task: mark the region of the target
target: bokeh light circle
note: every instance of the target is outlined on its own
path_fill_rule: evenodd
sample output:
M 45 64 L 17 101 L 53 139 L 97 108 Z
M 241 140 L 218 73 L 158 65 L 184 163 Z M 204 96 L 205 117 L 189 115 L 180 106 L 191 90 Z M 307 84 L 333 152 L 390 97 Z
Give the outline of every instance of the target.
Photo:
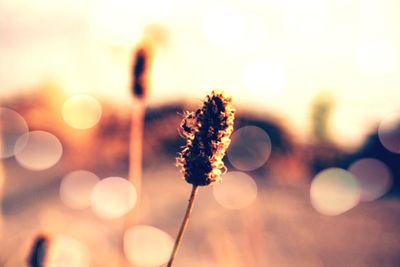
M 388 42 L 384 40 L 372 40 L 362 44 L 359 48 L 357 54 L 357 63 L 366 71 L 372 74 L 381 74 L 386 73 L 392 70 L 396 63 L 396 59 L 397 55 L 396 50 L 393 45 Z
M 258 127 L 254 126 L 245 126 L 235 131 L 232 136 L 231 143 L 227 152 L 228 159 L 234 167 L 240 170 L 244 171 L 248 171 L 256 169 L 264 165 L 270 156 L 272 147 L 270 138 L 268 134 L 262 129 Z
M 106 219 L 115 219 L 120 217 L 124 215 L 130 211 L 134 207 L 137 198 L 137 194 L 135 189 L 131 182 L 123 178 L 117 177 L 110 177 L 102 180 L 97 183 L 93 189 L 91 196 L 91 202 L 93 211 L 100 217 Z
M 204 34 L 208 41 L 215 44 L 223 46 L 231 46 L 232 43 L 240 42 L 245 28 L 244 19 L 238 10 L 235 9 L 228 6 L 219 6 L 210 8 L 206 13 L 203 18 L 203 30 Z
M 13 156 L 15 152 L 19 151 L 24 147 L 25 143 L 21 142 L 16 147 L 17 140 L 23 135 L 28 132 L 28 127 L 26 122 L 22 116 L 14 110 L 4 107 L 0 107 L 0 158 L 7 158 Z
M 359 203 L 361 194 L 359 186 L 354 176 L 348 171 L 338 168 L 329 168 L 316 175 L 311 184 L 310 193 L 310 197 L 311 203 L 316 210 L 323 214 L 332 216 L 341 214 L 353 208 Z
M 124 252 L 129 262 L 138 267 L 153 267 L 160 266 L 167 262 L 172 251 L 174 242 L 170 235 L 160 229 L 146 225 L 138 225 L 126 230 L 124 237 Z
M 100 179 L 93 173 L 88 171 L 82 170 L 77 170 L 79 171 L 74 171 L 66 175 L 61 182 L 60 187 L 60 197 L 64 204 L 69 207 L 75 209 L 84 209 L 90 206 L 91 202 L 91 193 L 94 187 Z
M 361 201 L 372 201 L 377 199 L 385 194 L 390 188 L 392 184 L 392 176 L 390 171 L 386 165 L 381 161 L 376 159 L 370 158 L 366 158 L 355 161 L 349 168 L 349 170 L 354 176 L 356 178 L 361 190 Z
M 216 201 L 223 207 L 229 209 L 240 209 L 244 208 L 248 206 L 256 199 L 257 195 L 257 186 L 252 177 L 242 172 L 228 172 L 223 178 L 223 182 L 219 184 L 215 184 L 213 187 L 213 194 Z
M 25 134 L 18 139 L 15 146 L 16 148 L 23 147 L 22 150 L 16 149 L 15 154 L 16 159 L 20 165 L 27 169 L 36 171 L 43 170 L 47 169 L 55 165 L 60 159 L 62 155 L 63 151 L 62 145 L 58 138 L 52 134 L 48 132 L 42 131 L 32 131 Z
M 277 64 L 267 60 L 258 60 L 246 66 L 244 70 L 243 79 L 243 83 L 246 88 L 257 96 L 268 97 L 273 95 L 280 91 L 284 86 L 286 82 L 286 73 L 283 67 Z
M 49 251 L 46 254 L 46 267 L 90 267 L 90 255 L 88 247 L 83 244 L 79 241 L 71 237 L 66 235 L 58 234 L 53 237 L 50 241 Z
M 74 95 L 66 100 L 63 105 L 62 110 L 62 115 L 65 122 L 70 126 L 77 129 L 87 129 L 92 127 L 96 125 L 99 121 L 101 117 L 102 113 L 102 109 L 101 105 L 97 99 L 91 96 L 87 95 Z
M 381 122 L 378 129 L 378 133 L 379 139 L 382 145 L 388 150 L 394 153 L 400 153 L 400 112 L 393 112 L 384 118 Z

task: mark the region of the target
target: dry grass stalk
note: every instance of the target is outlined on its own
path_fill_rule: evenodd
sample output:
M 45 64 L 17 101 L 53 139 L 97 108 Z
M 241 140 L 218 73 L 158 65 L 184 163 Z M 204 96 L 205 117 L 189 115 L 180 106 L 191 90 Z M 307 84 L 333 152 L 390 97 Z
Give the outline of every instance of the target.
M 46 254 L 47 252 L 49 240 L 48 239 L 45 235 L 38 235 L 34 241 L 33 245 L 31 249 L 31 254 L 29 255 L 28 262 L 28 266 L 31 267 L 44 267 L 45 265 Z
M 151 46 L 146 42 L 142 44 L 135 50 L 133 58 L 132 67 L 131 91 L 133 98 L 133 104 L 131 114 L 131 120 L 129 142 L 129 168 L 128 179 L 135 187 L 137 195 L 136 204 L 133 210 L 131 211 L 125 216 L 122 230 L 124 232 L 130 227 L 136 224 L 140 213 L 140 205 L 142 181 L 143 136 L 146 105 L 146 98 L 148 94 L 148 71 L 149 67 Z M 118 265 L 122 265 L 125 260 L 121 257 Z
M 2 211 L 2 207 L 3 189 L 5 181 L 4 169 L 3 165 L 3 161 L 4 160 L 0 159 L 0 235 L 2 231 L 3 218 Z M 3 147 L 3 143 L 2 128 L 2 124 L 0 121 L 0 151 L 2 151 Z
M 142 152 L 143 134 L 146 103 L 146 98 L 148 94 L 148 72 L 150 60 L 150 45 L 143 44 L 135 51 L 132 68 L 132 80 L 131 89 L 134 100 L 131 117 L 130 141 L 129 148 L 129 179 L 135 187 L 137 194 L 137 201 L 135 209 L 127 216 L 126 228 L 134 224 L 136 218 L 138 213 L 140 196 L 141 196 L 142 172 Z
M 230 97 L 225 97 L 222 92 L 215 90 L 205 99 L 202 108 L 194 112 L 186 112 L 180 127 L 181 136 L 186 139 L 186 143 L 177 159 L 177 166 L 181 167 L 181 171 L 184 176 L 185 180 L 193 186 L 189 200 L 189 203 L 184 218 L 177 236 L 173 250 L 169 261 L 167 265 L 168 267 L 172 266 L 177 253 L 192 211 L 197 191 L 199 186 L 205 186 L 221 181 L 222 169 L 226 169 L 222 160 L 230 143 L 230 137 L 233 131 L 234 114 L 234 110 L 231 103 L 232 101 Z

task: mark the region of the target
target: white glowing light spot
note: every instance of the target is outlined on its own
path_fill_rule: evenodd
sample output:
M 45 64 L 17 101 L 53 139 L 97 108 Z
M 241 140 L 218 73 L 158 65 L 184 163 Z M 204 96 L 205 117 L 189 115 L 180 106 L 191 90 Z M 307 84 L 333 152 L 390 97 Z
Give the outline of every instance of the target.
M 240 170 L 244 171 L 248 171 L 256 169 L 264 165 L 268 159 L 271 153 L 271 141 L 269 135 L 262 129 L 258 127 L 254 126 L 245 126 L 235 131 L 232 136 L 231 143 L 227 152 L 228 159 L 234 167 Z
M 232 45 L 238 44 L 239 48 L 244 49 L 248 51 L 255 51 L 262 48 L 265 44 L 268 36 L 267 31 L 265 27 L 266 24 L 263 18 L 253 15 L 245 17 L 245 28 L 243 34 L 243 38 L 238 42 Z
M 341 214 L 355 207 L 359 202 L 361 194 L 359 186 L 353 175 L 348 171 L 338 168 L 329 168 L 319 173 L 314 179 L 311 184 L 310 193 L 310 197 L 311 203 L 316 210 L 323 214 L 332 216 Z
M 393 45 L 387 41 L 381 40 L 375 40 L 364 43 L 360 46 L 357 53 L 357 63 L 366 71 L 372 74 L 383 74 L 391 71 L 394 67 L 396 63 L 397 52 Z
M 244 30 L 244 19 L 241 15 L 240 12 L 234 9 L 227 6 L 222 7 L 215 7 L 208 10 L 204 16 L 203 21 L 203 31 L 208 41 L 215 44 L 225 46 L 229 46 L 233 43 L 241 40 Z
M 400 153 L 400 112 L 394 112 L 384 118 L 381 122 L 378 129 L 378 133 L 379 139 L 382 145 L 388 150 L 394 153 Z
M 89 19 L 90 29 L 95 39 L 99 40 L 107 44 L 110 44 L 127 47 L 131 47 L 132 43 L 138 43 L 142 37 L 142 29 L 146 27 L 147 25 L 157 23 L 164 24 L 168 22 L 169 17 L 174 14 L 175 5 L 175 1 L 171 0 L 165 0 L 161 1 L 157 0 L 140 1 L 124 0 L 119 0 L 117 6 L 113 0 L 100 0 L 93 2 L 93 3 L 90 9 Z
M 100 217 L 106 219 L 115 219 L 120 217 L 124 215 L 130 211 L 134 207 L 137 198 L 137 194 L 135 189 L 131 182 L 125 179 L 118 177 L 109 177 L 98 182 L 93 189 L 91 196 L 92 210 Z
M 361 159 L 355 162 L 349 167 L 349 171 L 353 174 L 357 181 L 360 186 L 361 192 L 361 201 L 372 201 L 384 195 L 390 188 L 392 184 L 392 177 L 390 172 L 387 166 L 382 162 L 376 159 L 370 158 L 364 158 L 366 159 Z
M 22 116 L 15 111 L 11 109 L 3 107 L 0 107 L 0 158 L 7 158 L 12 156 L 23 148 L 25 144 L 20 142 L 18 146 L 16 147 L 17 140 L 23 135 L 28 132 L 28 127 L 26 122 Z
M 219 204 L 225 208 L 230 209 L 240 209 L 244 208 L 248 206 L 256 199 L 257 195 L 257 186 L 253 179 L 248 175 L 244 173 L 240 172 L 228 172 L 224 177 L 223 183 L 213 185 L 213 193 L 214 197 Z
M 49 267 L 90 267 L 90 255 L 88 247 L 83 244 L 79 241 L 71 237 L 64 235 L 55 235 L 51 240 L 51 245 L 49 246 L 49 250 L 46 254 L 46 266 Z
M 63 106 L 62 111 L 63 118 L 68 125 L 74 128 L 79 129 L 87 129 L 92 127 L 96 125 L 99 121 L 101 117 L 102 111 L 101 105 L 97 99 L 91 96 L 87 95 L 76 95 L 71 97 L 65 101 Z
M 303 38 L 306 37 L 315 39 L 315 37 L 320 35 L 327 31 L 332 19 L 332 9 L 331 5 L 330 0 L 306 0 L 302 1 L 290 0 L 282 0 L 278 2 L 284 10 L 283 17 L 286 19 L 288 28 L 291 32 L 296 34 L 299 33 L 301 34 Z
M 243 77 L 243 81 L 244 85 L 249 91 L 253 92 L 256 96 L 268 97 L 275 94 L 283 88 L 285 84 L 286 80 L 286 75 L 285 71 L 283 67 L 272 62 L 265 60 L 260 60 L 250 64 L 245 68 Z
M 124 236 L 124 252 L 129 262 L 135 266 L 142 267 L 153 267 L 160 266 L 167 262 L 172 251 L 174 243 L 173 239 L 166 232 L 154 227 L 146 225 L 139 225 L 127 230 Z
M 15 155 L 16 159 L 20 165 L 28 169 L 36 171 L 43 170 L 47 169 L 55 165 L 60 159 L 63 153 L 63 149 L 61 143 L 56 136 L 50 133 L 43 131 L 34 131 L 26 133 L 17 140 L 16 147 L 23 147 L 23 149 L 15 151 Z
M 94 187 L 99 180 L 99 178 L 94 174 L 88 171 L 83 170 L 79 170 L 70 173 L 65 176 L 62 181 L 60 185 L 60 197 L 64 204 L 69 207 L 75 209 L 84 209 L 90 206 L 91 202 L 91 193 Z

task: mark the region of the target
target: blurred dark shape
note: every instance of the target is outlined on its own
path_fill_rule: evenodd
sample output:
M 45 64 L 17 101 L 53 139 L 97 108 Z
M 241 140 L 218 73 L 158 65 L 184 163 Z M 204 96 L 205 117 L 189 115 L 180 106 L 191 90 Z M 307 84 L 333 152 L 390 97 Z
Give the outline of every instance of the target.
M 286 155 L 292 152 L 294 148 L 294 144 L 291 140 L 291 138 L 287 132 L 277 119 L 273 119 L 272 117 L 268 116 L 259 117 L 251 113 L 242 113 L 238 112 L 235 121 L 235 130 L 245 126 L 255 126 L 260 128 L 267 132 L 270 138 L 273 145 L 273 152 L 279 154 Z
M 167 46 L 169 37 L 169 35 L 168 31 L 163 25 L 159 24 L 150 24 L 146 26 L 144 33 L 144 39 L 148 42 L 155 46 L 159 47 L 163 47 Z
M 308 166 L 309 162 L 307 157 L 305 157 L 304 152 L 305 149 L 300 143 L 296 142 L 288 129 L 283 125 L 283 121 L 269 114 L 260 115 L 253 112 L 254 111 L 246 112 L 236 112 L 235 126 L 235 130 L 247 126 L 255 126 L 260 128 L 266 132 L 270 138 L 272 146 L 272 149 L 270 157 L 264 165 L 248 173 L 255 177 L 262 177 L 267 180 L 273 180 L 283 182 L 295 183 L 308 180 L 309 174 Z M 236 169 L 225 157 L 225 163 L 229 170 L 234 170 Z
M 398 196 L 400 193 L 400 154 L 393 153 L 386 149 L 381 143 L 377 131 L 368 136 L 366 140 L 357 151 L 342 158 L 339 164 L 342 168 L 347 168 L 354 162 L 360 159 L 365 158 L 372 158 L 377 159 L 381 161 L 386 164 L 392 174 L 393 180 L 392 189 L 387 193 Z M 400 131 L 400 125 L 399 125 L 392 131 Z
M 130 117 L 126 107 L 117 106 L 102 100 L 102 117 L 97 125 L 84 131 L 71 128 L 63 121 L 61 112 L 63 101 L 66 97 L 62 95 L 58 89 L 54 86 L 39 90 L 35 93 L 11 99 L 1 104 L 14 109 L 27 120 L 30 130 L 38 129 L 48 131 L 57 136 L 63 145 L 63 157 L 59 164 L 48 170 L 56 177 L 62 177 L 63 173 L 57 174 L 65 162 L 69 168 L 95 170 L 105 177 L 119 173 L 123 176 L 127 172 L 128 166 L 128 157 Z M 252 111 L 239 111 L 236 116 L 234 129 L 252 125 L 260 128 L 267 132 L 272 142 L 272 153 L 266 164 L 251 173 L 269 178 L 273 173 L 277 177 L 297 181 L 306 177 L 308 172 L 307 167 L 308 162 L 304 160 L 303 148 L 293 141 L 286 128 L 282 126 L 282 121 L 268 114 L 258 115 Z M 158 106 L 149 106 L 146 111 L 144 129 L 143 164 L 144 168 L 165 164 L 173 166 L 180 147 L 184 145 L 184 141 L 180 137 L 177 129 L 180 124 L 182 118 L 181 114 L 186 110 L 194 109 L 196 105 L 185 105 L 179 102 Z M 225 156 L 224 162 L 230 170 L 234 170 Z M 48 114 L 44 121 L 43 114 Z M 282 172 L 283 167 L 286 171 Z
M 330 120 L 334 105 L 334 101 L 330 92 L 324 91 L 318 94 L 314 99 L 311 105 L 310 119 L 311 123 L 313 138 L 312 142 L 307 149 L 310 160 L 310 171 L 313 176 L 319 172 L 327 168 L 336 166 L 343 155 L 343 152 L 334 144 L 330 140 Z
M 44 235 L 38 235 L 34 241 L 31 251 L 31 253 L 28 259 L 28 266 L 33 267 L 44 267 L 47 249 L 48 249 L 49 242 L 46 236 Z
M 131 85 L 133 95 L 138 98 L 143 98 L 147 96 L 148 92 L 148 71 L 149 67 L 150 53 L 149 48 L 142 46 L 135 53 L 133 63 L 132 72 L 133 78 L 132 83 L 132 87 Z
M 155 51 L 158 47 L 162 47 L 166 45 L 168 38 L 168 33 L 166 29 L 162 26 L 158 24 L 151 24 L 146 27 L 144 32 L 143 39 L 134 52 L 132 67 L 132 77 L 131 86 L 132 94 L 137 98 L 141 99 L 147 96 L 149 88 L 149 72 L 152 56 Z
M 310 167 L 311 175 L 313 176 L 323 170 L 327 168 L 334 167 L 338 167 L 342 158 L 347 154 L 343 151 L 333 143 L 315 143 L 311 144 L 307 147 L 307 153 L 310 158 Z
M 328 92 L 323 92 L 318 94 L 314 100 L 311 107 L 311 116 L 312 132 L 314 137 L 318 142 L 322 142 L 324 143 L 329 141 L 329 121 L 332 113 L 333 105 L 334 105 L 332 96 Z

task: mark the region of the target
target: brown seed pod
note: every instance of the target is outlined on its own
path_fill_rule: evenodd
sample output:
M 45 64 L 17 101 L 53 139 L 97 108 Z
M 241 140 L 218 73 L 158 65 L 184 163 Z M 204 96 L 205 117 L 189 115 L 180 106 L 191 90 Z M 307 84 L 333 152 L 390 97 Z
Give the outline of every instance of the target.
M 132 72 L 132 83 L 131 87 L 132 93 L 135 97 L 140 98 L 146 97 L 148 93 L 148 71 L 150 58 L 150 54 L 149 49 L 145 47 L 140 47 L 135 53 L 133 61 Z
M 28 259 L 28 266 L 31 267 L 44 267 L 44 264 L 48 247 L 49 240 L 48 239 L 45 235 L 38 235 L 35 239 L 33 245 L 31 249 L 31 253 Z
M 221 92 L 217 90 L 213 90 L 211 94 L 207 96 L 204 102 L 203 107 L 195 112 L 186 112 L 180 126 L 180 132 L 187 142 L 182 148 L 177 160 L 177 166 L 181 167 L 181 171 L 184 175 L 185 180 L 189 183 L 195 185 L 203 186 L 220 181 L 222 172 L 221 169 L 225 168 L 224 164 L 222 160 L 230 143 L 230 137 L 233 131 L 234 115 L 234 109 L 231 104 L 232 100 L 231 97 L 227 97 Z

